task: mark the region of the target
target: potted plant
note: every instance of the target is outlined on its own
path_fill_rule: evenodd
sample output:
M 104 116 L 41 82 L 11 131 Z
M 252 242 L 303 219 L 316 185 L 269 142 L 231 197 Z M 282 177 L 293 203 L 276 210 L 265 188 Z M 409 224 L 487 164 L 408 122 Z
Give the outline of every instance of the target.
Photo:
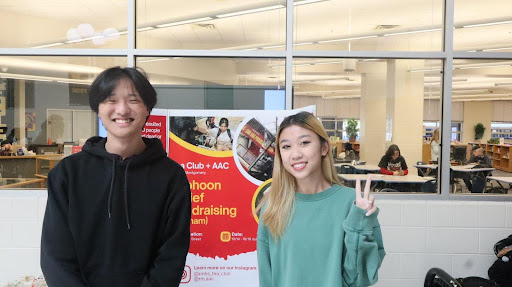
M 358 130 L 357 125 L 357 121 L 353 118 L 352 118 L 348 120 L 346 130 L 347 134 L 349 138 L 349 142 L 355 142 Z
M 474 126 L 475 136 L 475 140 L 479 140 L 482 139 L 486 128 L 484 126 L 482 123 L 478 123 Z

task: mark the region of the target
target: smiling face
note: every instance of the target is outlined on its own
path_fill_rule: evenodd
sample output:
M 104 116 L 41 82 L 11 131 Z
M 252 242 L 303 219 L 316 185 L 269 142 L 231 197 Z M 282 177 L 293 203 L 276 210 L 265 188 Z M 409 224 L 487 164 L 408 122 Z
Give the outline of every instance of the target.
M 321 168 L 322 161 L 322 157 L 326 155 L 328 151 L 328 143 L 324 142 L 322 143 L 318 135 L 314 132 L 308 129 L 296 125 L 292 125 L 282 130 L 279 137 L 279 148 L 281 159 L 285 169 L 296 179 L 298 184 L 302 181 L 317 181 L 325 179 Z
M 224 124 L 221 124 L 219 128 L 220 128 L 221 132 L 225 132 L 228 128 L 227 124 L 223 123 Z
M 130 140 L 136 137 L 141 137 L 141 132 L 149 113 L 148 109 L 137 91 L 131 81 L 124 79 L 120 79 L 111 95 L 98 105 L 98 114 L 108 133 L 107 138 L 110 140 Z

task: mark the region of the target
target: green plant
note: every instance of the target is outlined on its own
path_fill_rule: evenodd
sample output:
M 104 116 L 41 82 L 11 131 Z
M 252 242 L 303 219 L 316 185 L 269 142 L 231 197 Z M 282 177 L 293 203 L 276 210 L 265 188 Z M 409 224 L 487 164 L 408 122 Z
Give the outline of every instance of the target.
M 492 138 L 488 140 L 487 143 L 492 144 L 498 144 L 500 143 L 500 139 L 498 138 Z
M 357 121 L 353 118 L 352 118 L 348 120 L 346 130 L 347 134 L 349 137 L 350 138 L 354 138 L 357 136 L 357 132 L 360 130 L 357 127 Z
M 475 140 L 478 140 L 482 138 L 484 134 L 485 130 L 486 129 L 482 123 L 478 123 L 474 126 L 475 136 Z

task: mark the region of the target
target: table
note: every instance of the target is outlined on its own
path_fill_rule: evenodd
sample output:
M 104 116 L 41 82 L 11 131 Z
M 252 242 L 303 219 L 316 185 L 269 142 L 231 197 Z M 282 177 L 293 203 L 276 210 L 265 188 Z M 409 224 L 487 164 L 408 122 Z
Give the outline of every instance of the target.
M 508 191 L 512 191 L 512 177 L 502 177 L 490 176 L 485 177 L 490 180 L 494 180 L 497 181 L 504 193 L 507 193 Z M 505 188 L 502 184 L 502 182 L 508 184 L 508 188 Z
M 356 170 L 361 172 L 362 173 L 373 173 L 381 171 L 379 166 L 373 164 L 355 165 L 345 164 L 341 163 L 337 163 L 333 165 L 337 168 L 341 168 L 341 166 L 353 166 Z
M 473 180 L 478 179 L 483 179 L 483 185 L 481 191 L 479 191 L 480 187 L 478 185 L 482 185 L 482 183 L 477 184 L 477 188 L 473 188 L 470 192 L 474 192 L 475 189 L 477 194 L 484 191 L 485 187 L 485 180 L 488 172 L 495 170 L 495 168 L 472 168 L 476 165 L 462 165 L 458 166 L 450 166 L 452 172 L 450 174 L 453 194 L 456 192 L 455 178 L 468 178 L 464 174 L 469 175 L 469 179 Z M 475 184 L 472 186 L 475 187 Z
M 380 185 L 383 188 L 390 187 L 395 189 L 399 191 L 413 191 L 420 192 L 424 183 L 431 181 L 436 179 L 433 177 L 426 177 L 414 175 L 397 176 L 378 174 L 373 174 L 371 178 L 372 183 L 377 183 L 371 188 L 374 189 Z M 367 180 L 368 174 L 338 174 L 338 177 L 343 180 L 350 183 L 354 183 L 358 178 L 363 182 Z
M 37 188 L 43 188 L 44 182 L 46 180 L 39 178 L 0 178 L 0 189 L 17 188 L 23 187 L 25 188 L 29 187 L 27 185 L 37 186 L 35 187 Z

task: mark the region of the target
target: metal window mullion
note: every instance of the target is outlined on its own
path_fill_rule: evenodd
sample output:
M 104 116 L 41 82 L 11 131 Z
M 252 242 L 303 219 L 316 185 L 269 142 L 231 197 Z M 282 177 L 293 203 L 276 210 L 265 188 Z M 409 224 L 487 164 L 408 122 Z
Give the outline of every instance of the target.
M 136 12 L 135 14 L 136 6 L 136 0 L 128 0 L 127 27 L 127 54 L 127 67 L 135 67 L 135 59 L 136 37 Z
M 292 91 L 293 93 L 293 84 L 292 79 L 293 67 L 292 63 L 293 59 L 293 6 L 293 0 L 286 0 L 286 42 L 285 76 L 285 81 L 286 103 L 286 109 L 289 110 L 293 108 L 292 104 L 293 98 Z
M 452 87 L 453 61 L 453 37 L 454 15 L 454 0 L 445 0 L 443 34 L 443 51 L 445 54 L 445 58 L 443 62 L 443 92 L 441 100 L 441 115 L 440 115 L 442 131 L 441 144 L 441 159 L 440 176 L 441 178 L 439 186 L 441 190 L 441 198 L 448 199 L 450 195 L 450 150 L 451 128 L 452 102 L 451 103 Z

